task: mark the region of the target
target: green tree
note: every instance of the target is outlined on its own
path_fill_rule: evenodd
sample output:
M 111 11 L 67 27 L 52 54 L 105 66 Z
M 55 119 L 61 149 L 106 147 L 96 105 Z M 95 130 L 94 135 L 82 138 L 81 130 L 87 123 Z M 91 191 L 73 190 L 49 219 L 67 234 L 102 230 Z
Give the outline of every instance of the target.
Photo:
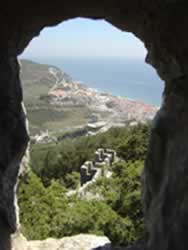
M 54 232 L 54 221 L 60 221 L 55 217 L 59 217 L 65 209 L 67 205 L 67 202 L 65 198 L 65 188 L 56 182 L 52 182 L 51 186 L 49 188 L 45 188 L 39 178 L 34 174 L 31 171 L 28 176 L 22 182 L 19 187 L 18 198 L 20 209 L 20 215 L 23 233 L 30 239 L 44 239 L 55 234 L 51 233 Z

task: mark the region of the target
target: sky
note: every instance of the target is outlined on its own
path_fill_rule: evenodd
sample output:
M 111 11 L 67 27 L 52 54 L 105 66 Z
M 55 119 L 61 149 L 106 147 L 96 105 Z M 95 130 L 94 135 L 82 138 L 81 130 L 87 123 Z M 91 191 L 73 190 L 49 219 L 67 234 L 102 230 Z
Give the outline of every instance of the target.
M 132 34 L 127 32 L 123 32 L 113 26 L 105 21 L 101 20 L 96 21 L 88 19 L 81 18 L 78 18 L 63 22 L 55 27 L 46 28 L 42 30 L 40 35 L 32 40 L 29 45 L 24 52 L 21 57 L 26 58 L 95 58 L 111 58 L 118 57 L 116 58 L 137 59 L 144 59 L 146 54 L 146 50 L 144 47 L 143 43 Z

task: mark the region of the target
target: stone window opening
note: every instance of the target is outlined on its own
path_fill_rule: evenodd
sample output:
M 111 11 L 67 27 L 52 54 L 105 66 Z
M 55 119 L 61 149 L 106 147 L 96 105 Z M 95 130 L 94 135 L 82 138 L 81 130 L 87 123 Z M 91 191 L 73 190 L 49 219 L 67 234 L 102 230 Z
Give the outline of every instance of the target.
M 2 27 L 0 77 L 2 84 L 1 98 L 2 102 L 2 113 L 0 126 L 2 146 L 1 159 L 2 164 L 1 188 L 0 193 L 2 198 L 1 207 L 1 224 L 3 235 L 1 239 L 2 250 L 8 249 L 8 240 L 11 232 L 16 230 L 16 220 L 14 202 L 14 189 L 19 169 L 19 164 L 26 148 L 28 140 L 25 124 L 25 118 L 22 106 L 22 94 L 19 76 L 19 66 L 16 58 L 24 49 L 32 38 L 38 34 L 43 27 L 52 26 L 64 20 L 79 16 L 97 19 L 103 18 L 122 30 L 130 31 L 143 41 L 148 51 L 147 62 L 154 66 L 160 76 L 165 82 L 165 87 L 163 104 L 154 121 L 144 173 L 144 206 L 149 233 L 148 248 L 153 249 L 176 250 L 185 249 L 188 245 L 186 234 L 187 215 L 186 198 L 186 188 L 187 182 L 184 175 L 186 171 L 187 161 L 187 93 L 187 75 L 186 71 L 187 39 L 185 32 L 187 21 L 187 3 L 176 1 L 161 1 L 153 2 L 149 5 L 144 1 L 140 2 L 136 1 L 114 1 L 97 3 L 97 1 L 87 2 L 81 0 L 76 2 L 73 9 L 72 1 L 57 2 L 57 5 L 48 1 L 43 7 L 41 3 L 37 6 L 33 3 L 28 3 L 28 9 L 18 3 L 14 11 L 9 12 L 8 2 L 1 16 L 3 21 Z

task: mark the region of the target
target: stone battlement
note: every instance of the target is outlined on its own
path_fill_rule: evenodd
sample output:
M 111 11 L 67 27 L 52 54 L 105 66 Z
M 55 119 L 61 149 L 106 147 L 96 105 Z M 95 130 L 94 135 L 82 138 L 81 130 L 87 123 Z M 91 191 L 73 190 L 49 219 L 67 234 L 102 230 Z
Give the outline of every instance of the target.
M 106 175 L 108 168 L 108 167 L 112 166 L 113 163 L 117 161 L 117 155 L 115 150 L 109 149 L 99 148 L 95 153 L 94 161 L 87 161 L 81 166 L 80 173 L 80 180 L 81 186 L 82 186 L 88 182 L 90 182 L 95 176 L 99 177 L 100 176 L 106 176 Z

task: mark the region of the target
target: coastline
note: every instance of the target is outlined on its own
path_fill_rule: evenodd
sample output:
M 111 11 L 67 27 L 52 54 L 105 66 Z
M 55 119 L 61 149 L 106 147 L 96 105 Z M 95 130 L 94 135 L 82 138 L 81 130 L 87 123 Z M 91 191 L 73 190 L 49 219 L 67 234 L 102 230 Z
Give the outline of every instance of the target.
M 160 104 L 159 106 L 145 102 L 144 100 L 132 98 L 127 96 L 120 95 L 116 95 L 111 92 L 107 91 L 102 91 L 96 88 L 92 87 L 89 86 L 89 84 L 84 82 L 80 80 L 73 80 L 74 83 L 83 85 L 84 86 L 90 90 L 93 91 L 97 92 L 96 93 L 113 96 L 121 99 L 125 99 L 126 100 L 135 102 L 148 105 L 155 107 L 157 109 L 161 108 L 160 107 Z
M 134 98 L 131 98 L 126 96 L 116 95 L 110 91 L 102 91 L 99 89 L 93 87 L 89 84 L 85 84 L 85 81 L 72 80 L 72 77 L 63 70 L 60 69 L 55 66 L 40 64 L 28 60 L 22 61 L 22 67 L 21 76 L 23 84 L 24 96 L 24 100 L 28 113 L 28 117 L 30 121 L 30 130 L 34 135 L 42 131 L 46 131 L 58 133 L 69 128 L 75 128 L 81 126 L 85 126 L 92 123 L 96 126 L 102 122 L 106 124 L 105 128 L 107 128 L 118 125 L 125 126 L 131 121 L 136 122 L 145 122 L 152 119 L 157 111 L 155 106 Z
M 155 71 L 151 66 L 146 64 L 144 61 L 145 60 L 137 59 L 132 60 L 124 58 L 110 58 L 107 60 L 104 58 L 65 58 L 61 57 L 57 58 L 51 57 L 53 58 L 33 58 L 36 62 L 40 62 L 46 64 L 53 65 L 58 68 L 72 76 L 73 79 L 82 82 L 90 87 L 98 90 L 101 92 L 106 92 L 111 93 L 116 96 L 127 96 L 131 99 L 138 101 L 144 101 L 144 103 L 150 104 L 159 107 L 161 104 L 161 98 L 163 90 L 164 84 L 161 79 L 160 80 Z

